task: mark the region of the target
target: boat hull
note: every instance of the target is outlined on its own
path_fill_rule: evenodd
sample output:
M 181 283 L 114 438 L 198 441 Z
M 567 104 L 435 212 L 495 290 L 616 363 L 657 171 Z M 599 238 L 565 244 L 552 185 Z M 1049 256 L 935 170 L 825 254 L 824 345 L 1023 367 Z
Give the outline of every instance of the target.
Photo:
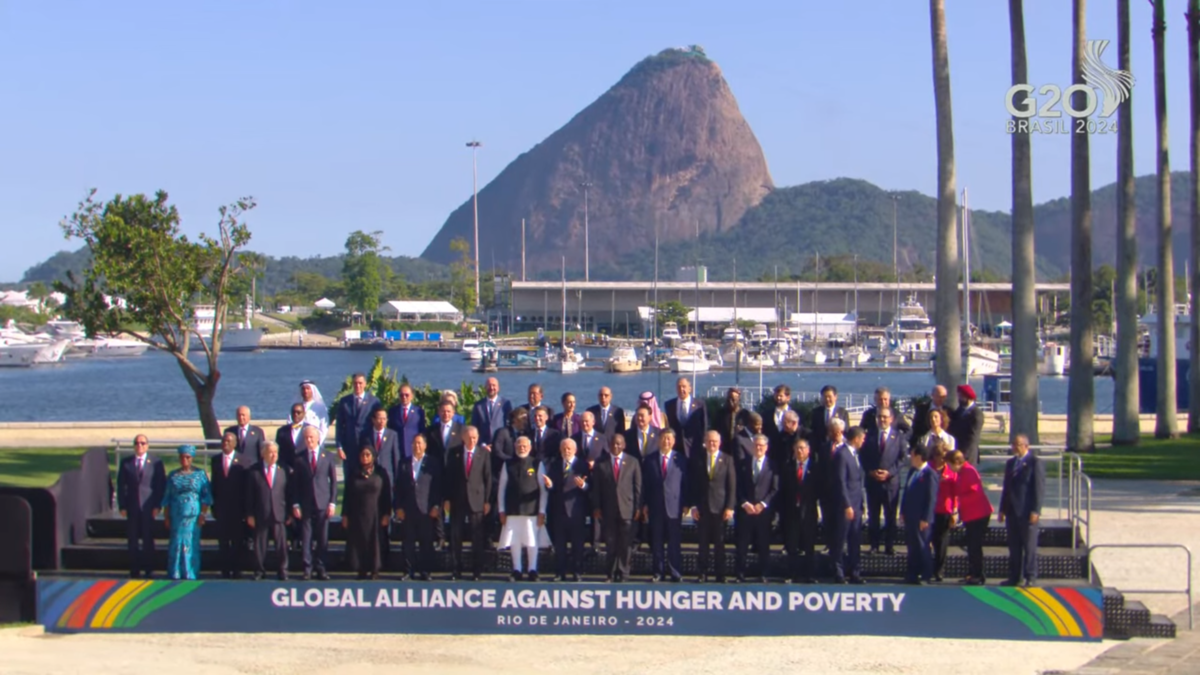
M 669 360 L 669 366 L 672 373 L 700 373 L 709 372 L 710 368 L 709 362 L 705 360 L 699 360 L 688 358 L 673 358 Z

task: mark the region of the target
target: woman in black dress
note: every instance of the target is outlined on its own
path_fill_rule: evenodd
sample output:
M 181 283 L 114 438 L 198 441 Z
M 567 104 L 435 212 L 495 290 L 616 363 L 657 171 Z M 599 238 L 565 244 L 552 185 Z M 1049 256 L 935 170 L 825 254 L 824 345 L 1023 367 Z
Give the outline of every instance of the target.
M 350 569 L 358 572 L 358 579 L 377 579 L 380 570 L 381 528 L 387 527 L 391 513 L 391 490 L 386 474 L 376 470 L 374 450 L 368 446 L 360 451 L 360 473 L 347 477 L 342 508 L 342 524 L 347 536 L 347 561 Z

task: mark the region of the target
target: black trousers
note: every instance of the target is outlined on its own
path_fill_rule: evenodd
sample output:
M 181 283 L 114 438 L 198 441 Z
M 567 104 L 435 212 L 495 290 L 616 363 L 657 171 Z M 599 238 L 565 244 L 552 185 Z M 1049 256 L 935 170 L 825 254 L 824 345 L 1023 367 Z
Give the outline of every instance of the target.
M 1023 517 L 1006 515 L 1006 524 L 1009 553 L 1009 581 L 1016 583 L 1023 579 L 1034 583 L 1038 577 L 1038 561 L 1037 557 L 1039 525 L 1029 523 L 1028 516 Z
M 450 523 L 450 533 L 451 564 L 453 572 L 457 575 L 461 575 L 463 570 L 463 551 L 464 535 L 469 536 L 471 541 L 472 569 L 472 575 L 482 575 L 485 543 L 485 515 L 481 512 L 472 512 L 465 508 L 456 509 L 452 507 Z
M 891 552 L 894 547 L 900 493 L 895 480 L 882 484 L 869 479 L 866 488 L 868 524 L 868 535 L 869 545 L 872 550 L 878 549 L 882 543 L 886 551 Z
M 142 573 L 148 576 L 153 572 L 155 545 L 153 534 L 154 521 L 152 510 L 148 509 L 142 510 L 128 510 L 127 527 L 127 540 L 131 575 Z
M 817 528 L 816 504 L 810 504 L 790 508 L 781 513 L 785 534 L 785 545 L 788 556 L 788 573 L 793 580 L 814 578 L 815 568 L 814 552 Z
M 861 508 L 855 510 L 853 518 L 847 520 L 844 509 L 832 508 L 823 513 L 825 527 L 829 534 L 829 547 L 836 580 L 860 577 L 860 564 L 862 531 Z
M 667 516 L 665 512 L 650 512 L 649 524 L 652 556 L 652 569 L 654 575 L 678 578 L 682 576 L 682 551 L 681 546 L 682 536 L 681 518 Z
M 983 550 L 984 539 L 989 527 L 991 516 L 987 515 L 982 518 L 971 521 L 964 524 L 965 529 L 968 564 L 968 576 L 981 581 L 985 581 Z
M 710 554 L 715 553 L 715 573 L 719 579 L 724 577 L 726 569 L 725 560 L 725 522 L 723 518 L 723 513 L 711 514 L 699 509 L 698 535 L 699 539 L 698 568 L 698 574 L 702 576 L 708 574 Z
M 404 538 L 403 547 L 406 562 L 407 570 L 410 575 L 423 574 L 430 574 L 433 567 L 433 540 L 436 521 L 440 521 L 440 517 L 435 519 L 425 514 L 415 513 L 407 513 L 403 525 Z
M 246 546 L 245 525 L 241 518 L 232 515 L 225 517 L 218 517 L 214 521 L 218 542 L 220 565 L 220 570 L 223 576 L 240 576 L 244 565 Z
M 288 573 L 287 527 L 282 522 L 267 523 L 257 522 L 254 531 L 254 550 L 255 572 L 259 574 L 265 574 L 265 561 L 269 537 L 274 539 L 275 553 L 277 557 L 277 573 L 280 578 L 286 578 Z
M 935 514 L 932 539 L 934 562 L 934 576 L 939 578 L 943 576 L 948 550 L 951 526 L 951 516 L 947 514 Z
M 747 570 L 746 565 L 748 551 L 752 544 L 758 557 L 755 571 L 750 574 L 757 577 L 766 577 L 770 558 L 770 540 L 773 512 L 769 509 L 765 509 L 761 514 L 753 515 L 748 514 L 743 511 L 738 513 L 736 517 L 736 540 L 735 573 L 739 576 L 744 576 Z
M 303 568 L 305 574 L 326 572 L 326 559 L 328 548 L 328 521 L 327 511 L 322 510 L 311 513 L 305 514 L 301 521 L 301 533 Z
M 610 577 L 618 575 L 622 578 L 628 578 L 630 571 L 631 545 L 633 536 L 637 523 L 632 520 L 618 518 L 607 518 L 603 520 L 604 538 L 606 549 L 606 574 Z
M 583 567 L 584 547 L 587 531 L 586 518 L 582 515 L 576 515 L 568 516 L 557 512 L 552 519 L 551 534 L 555 555 L 556 574 L 560 576 L 567 574 L 580 574 Z

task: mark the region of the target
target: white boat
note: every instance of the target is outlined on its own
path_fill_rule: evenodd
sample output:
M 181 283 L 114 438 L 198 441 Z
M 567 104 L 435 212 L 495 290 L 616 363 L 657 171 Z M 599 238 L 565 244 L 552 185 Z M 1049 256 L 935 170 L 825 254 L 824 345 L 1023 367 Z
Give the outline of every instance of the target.
M 826 363 L 828 357 L 824 351 L 819 348 L 815 347 L 813 349 L 804 351 L 801 358 L 803 362 L 818 365 Z
M 232 326 L 224 325 L 221 337 L 221 350 L 225 352 L 236 351 L 253 351 L 258 349 L 263 335 L 262 330 L 253 328 L 251 321 L 252 307 L 248 300 L 244 310 L 244 321 Z M 205 342 L 211 339 L 216 324 L 215 317 L 215 305 L 196 305 L 193 309 L 192 328 L 197 339 L 189 341 L 189 351 L 203 351 Z
M 981 377 L 999 372 L 1001 367 L 1001 358 L 998 352 L 975 345 L 971 345 L 965 355 L 966 374 L 968 378 Z
M 617 373 L 638 372 L 642 370 L 643 364 L 634 348 L 630 347 L 618 347 L 613 350 L 611 357 L 607 360 L 607 368 L 608 372 Z
M 90 357 L 103 358 L 134 357 L 143 355 L 150 346 L 140 341 L 117 338 L 100 337 L 93 340 L 78 340 L 73 343 L 74 350 Z
M 767 354 L 763 352 L 752 354 L 743 354 L 742 364 L 747 367 L 752 368 L 758 368 L 773 367 L 775 364 L 774 360 Z
M 898 350 L 893 350 L 885 353 L 883 356 L 884 363 L 888 365 L 903 365 L 907 360 L 907 356 L 902 352 Z
M 735 326 L 728 326 L 723 331 L 721 341 L 723 345 L 729 345 L 744 342 L 745 338 L 743 332 Z
M 753 326 L 750 333 L 749 338 L 751 344 L 757 346 L 764 343 L 770 339 L 769 333 L 765 324 L 760 323 Z
M 672 373 L 701 373 L 710 371 L 711 365 L 705 355 L 702 346 L 693 342 L 686 342 L 677 347 L 669 358 L 668 363 Z
M 771 340 L 767 348 L 767 352 L 775 363 L 782 363 L 793 357 L 794 351 L 791 341 L 785 337 L 778 337 Z
M 1042 348 L 1041 352 L 1041 357 L 1038 369 L 1040 374 L 1050 376 L 1063 376 L 1066 370 L 1066 359 L 1067 347 L 1054 342 L 1047 342 Z
M 479 361 L 482 355 L 482 350 L 480 347 L 480 341 L 475 339 L 463 339 L 461 351 L 465 360 L 472 361 Z
M 547 368 L 548 372 L 563 373 L 575 373 L 579 371 L 579 363 L 576 359 L 573 350 L 569 347 L 564 347 L 557 352 L 554 358 L 548 361 Z
M 826 346 L 831 349 L 838 349 L 845 348 L 848 342 L 847 337 L 844 333 L 838 332 L 831 332 L 828 337 L 826 342 Z
M 29 367 L 33 365 L 35 360 L 43 345 L 21 342 L 12 342 L 0 338 L 0 367 Z
M 669 346 L 673 346 L 679 342 L 682 338 L 676 322 L 672 321 L 668 321 L 664 325 L 661 336 L 664 342 Z
M 852 347 L 844 352 L 842 358 L 846 361 L 855 364 L 864 364 L 868 362 L 872 359 L 872 356 L 868 350 L 860 347 Z
M 898 350 L 911 361 L 929 360 L 935 355 L 936 340 L 935 331 L 926 312 L 920 302 L 911 294 L 900 306 L 892 324 L 885 329 L 885 334 L 890 350 Z
M 74 341 L 80 340 L 86 338 L 86 332 L 83 326 L 78 322 L 66 320 L 51 320 L 38 329 L 38 333 L 48 335 L 54 338 L 59 338 Z

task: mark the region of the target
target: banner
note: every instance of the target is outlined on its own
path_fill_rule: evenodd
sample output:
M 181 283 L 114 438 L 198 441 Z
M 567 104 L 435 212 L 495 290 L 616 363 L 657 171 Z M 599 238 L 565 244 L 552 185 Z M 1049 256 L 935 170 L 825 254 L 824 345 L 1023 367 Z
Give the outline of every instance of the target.
M 1093 587 L 1049 587 L 1033 588 L 934 586 L 726 585 L 610 583 L 458 583 L 181 581 L 45 579 L 39 584 L 38 621 L 50 632 L 222 633 L 303 632 L 462 634 L 629 634 L 751 636 L 808 635 L 861 635 L 1028 640 L 1100 640 L 1104 631 L 1101 590 Z

